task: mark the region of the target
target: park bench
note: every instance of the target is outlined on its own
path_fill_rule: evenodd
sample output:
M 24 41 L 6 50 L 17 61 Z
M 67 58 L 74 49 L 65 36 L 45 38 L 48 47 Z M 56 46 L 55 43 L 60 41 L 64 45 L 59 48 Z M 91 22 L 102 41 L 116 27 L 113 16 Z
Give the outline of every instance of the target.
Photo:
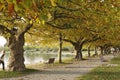
M 55 58 L 49 58 L 48 62 L 44 63 L 48 65 L 45 66 L 45 68 L 47 68 L 51 66 L 49 64 L 53 64 L 51 65 L 52 67 L 54 65 L 53 62 L 54 64 Z
M 56 58 L 49 58 L 48 62 L 47 63 L 47 64 L 51 64 L 54 63 L 55 59 Z
M 45 64 L 50 64 L 54 63 L 55 59 L 56 58 L 49 58 L 48 62 Z

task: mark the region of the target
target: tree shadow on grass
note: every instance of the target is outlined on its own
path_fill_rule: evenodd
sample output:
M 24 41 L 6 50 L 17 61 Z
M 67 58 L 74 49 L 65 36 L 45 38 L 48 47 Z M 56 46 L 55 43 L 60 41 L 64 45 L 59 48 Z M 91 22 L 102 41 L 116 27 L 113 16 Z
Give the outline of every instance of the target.
M 5 78 L 16 77 L 23 76 L 36 72 L 38 72 L 38 70 L 34 69 L 27 69 L 23 71 L 0 71 L 0 78 Z

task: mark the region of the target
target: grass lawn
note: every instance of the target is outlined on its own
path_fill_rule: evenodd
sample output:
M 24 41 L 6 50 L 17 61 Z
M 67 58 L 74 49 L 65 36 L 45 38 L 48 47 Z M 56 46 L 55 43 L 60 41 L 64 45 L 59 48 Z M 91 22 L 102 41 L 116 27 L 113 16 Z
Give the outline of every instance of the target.
M 30 68 L 25 70 L 25 71 L 20 72 L 12 71 L 14 72 L 10 71 L 6 71 L 0 70 L 0 78 L 6 78 L 15 77 L 27 75 L 36 71 L 40 71 L 39 68 L 40 70 L 40 66 L 44 66 L 42 67 L 47 66 L 44 64 L 35 64 L 31 65 L 27 65 L 27 68 Z M 54 63 L 54 67 L 55 66 L 62 66 L 66 64 L 70 64 L 68 63 L 72 62 L 73 59 L 67 59 L 62 61 L 64 62 L 61 64 L 60 64 L 57 62 Z M 53 64 L 49 64 L 48 66 L 50 67 L 53 66 Z
M 36 71 L 38 70 L 32 69 L 27 69 L 24 71 L 19 72 L 15 71 L 11 72 L 13 71 L 2 71 L 1 69 L 0 74 L 0 78 L 5 78 L 14 77 L 23 76 L 31 73 Z
M 83 76 L 78 78 L 77 80 L 120 80 L 120 56 L 113 58 L 110 63 L 110 64 L 114 64 L 112 65 L 117 64 L 117 66 L 106 66 L 106 65 L 98 67 L 94 69 L 89 73 Z

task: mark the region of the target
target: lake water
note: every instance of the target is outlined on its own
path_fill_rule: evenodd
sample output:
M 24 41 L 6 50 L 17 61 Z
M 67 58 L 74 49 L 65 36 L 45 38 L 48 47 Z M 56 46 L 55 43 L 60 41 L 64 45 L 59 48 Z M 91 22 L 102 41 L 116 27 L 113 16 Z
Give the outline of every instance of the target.
M 24 54 L 25 60 L 25 64 L 38 63 L 38 62 L 42 63 L 47 62 L 49 58 L 55 58 L 55 60 L 58 60 L 58 53 L 48 52 L 50 53 L 41 53 L 37 52 L 33 53 L 32 52 L 30 53 L 26 53 Z M 68 52 L 63 52 L 62 55 L 63 60 L 64 59 L 69 58 L 73 58 L 75 54 Z
M 25 64 L 29 64 L 33 63 L 31 64 L 38 63 L 42 63 L 47 62 L 49 58 L 55 58 L 55 60 L 58 60 L 58 53 L 56 52 L 55 54 L 55 52 L 41 53 L 39 52 L 41 51 L 25 51 L 24 56 L 25 60 Z M 75 53 L 69 52 L 62 52 L 62 59 L 74 58 L 75 57 Z M 6 67 L 7 65 L 7 64 L 9 56 L 9 52 L 7 52 L 5 56 L 5 60 L 4 58 L 5 62 Z M 83 51 L 83 56 L 87 56 L 87 51 Z M 94 51 L 91 51 L 91 53 L 94 53 Z

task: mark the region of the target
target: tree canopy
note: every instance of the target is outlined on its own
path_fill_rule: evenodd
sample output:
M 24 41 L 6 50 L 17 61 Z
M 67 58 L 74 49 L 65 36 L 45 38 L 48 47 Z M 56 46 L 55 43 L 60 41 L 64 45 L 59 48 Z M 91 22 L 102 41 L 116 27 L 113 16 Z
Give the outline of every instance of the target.
M 51 39 L 51 42 L 55 40 L 58 40 L 59 36 L 59 34 L 62 34 L 62 40 L 69 42 L 73 44 L 78 53 L 82 53 L 80 51 L 82 48 L 83 44 L 87 43 L 94 42 L 95 45 L 106 45 L 104 44 L 118 45 L 120 44 L 119 39 L 120 39 L 120 35 L 117 35 L 120 33 L 119 28 L 120 30 L 120 1 L 118 0 L 30 0 L 1 0 L 0 3 L 0 33 L 8 39 L 8 46 L 10 49 L 11 54 L 10 57 L 9 70 L 16 71 L 20 71 L 25 69 L 23 53 L 24 51 L 23 47 L 25 42 L 25 37 L 27 42 L 31 43 L 32 42 L 31 35 L 33 39 L 36 44 L 40 41 L 47 39 Z M 17 64 L 20 60 L 21 62 L 22 63 L 18 64 Z

